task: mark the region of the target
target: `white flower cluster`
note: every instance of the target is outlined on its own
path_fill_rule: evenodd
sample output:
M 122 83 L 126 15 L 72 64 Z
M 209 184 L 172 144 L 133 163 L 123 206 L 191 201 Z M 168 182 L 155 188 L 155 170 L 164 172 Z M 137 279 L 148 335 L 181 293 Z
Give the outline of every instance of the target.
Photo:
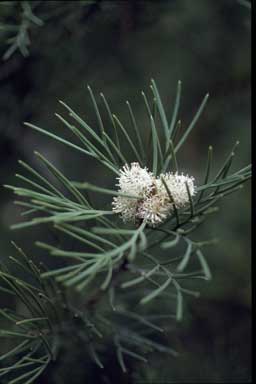
M 130 166 L 126 164 L 120 171 L 117 186 L 119 187 L 118 192 L 126 196 L 120 195 L 114 198 L 112 204 L 114 212 L 120 214 L 124 222 L 130 221 L 135 222 L 139 220 L 145 220 L 149 226 L 157 226 L 173 213 L 174 205 L 179 209 L 189 202 L 189 197 L 186 185 L 187 184 L 191 196 L 195 195 L 196 191 L 194 184 L 194 178 L 177 173 L 169 173 L 161 174 L 156 178 L 151 171 L 150 173 L 147 168 L 141 168 L 139 163 L 133 162 Z M 173 201 L 172 201 L 162 180 L 163 178 L 171 194 Z

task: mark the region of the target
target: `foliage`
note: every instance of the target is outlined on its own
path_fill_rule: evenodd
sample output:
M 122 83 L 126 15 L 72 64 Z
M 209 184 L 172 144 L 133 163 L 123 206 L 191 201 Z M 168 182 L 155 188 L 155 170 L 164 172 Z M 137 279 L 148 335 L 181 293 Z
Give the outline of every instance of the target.
M 5 52 L 3 56 L 3 60 L 7 60 L 18 50 L 25 58 L 30 54 L 29 50 L 31 43 L 31 36 L 36 28 L 45 26 L 44 24 L 54 20 L 59 17 L 65 18 L 69 13 L 71 8 L 79 10 L 84 6 L 91 6 L 96 4 L 97 0 L 81 0 L 76 2 L 75 6 L 70 2 L 57 1 L 49 2 L 50 1 L 44 2 L 36 0 L 38 1 L 4 1 L 0 3 L 0 30 L 3 40 L 9 47 Z
M 13 364 L 0 368 L 0 376 L 4 380 L 8 378 L 8 383 L 24 382 L 31 383 L 43 372 L 51 360 L 56 358 L 56 345 L 57 330 L 59 326 L 59 322 L 61 306 L 63 300 L 61 291 L 54 281 L 46 281 L 41 278 L 41 271 L 32 260 L 27 257 L 22 250 L 16 246 L 20 258 L 10 257 L 11 262 L 26 274 L 26 280 L 11 272 L 6 265 L 2 265 L 0 274 L 1 282 L 0 290 L 9 295 L 15 295 L 23 304 L 24 310 L 22 314 L 9 308 L 1 309 L 0 314 L 3 319 L 7 320 L 8 330 L 1 329 L 0 334 L 1 338 L 7 338 L 13 341 L 14 347 L 3 355 L 1 357 L 1 362 L 6 360 Z M 43 269 L 43 264 L 39 267 Z
M 124 225 L 111 209 L 111 204 L 108 210 L 94 205 L 93 198 L 95 193 L 112 196 L 121 195 L 114 189 L 107 189 L 84 181 L 70 180 L 41 154 L 35 151 L 36 157 L 49 173 L 49 178 L 45 178 L 42 174 L 25 162 L 19 161 L 27 175 L 16 174 L 17 179 L 26 186 L 9 186 L 20 199 L 16 203 L 26 208 L 22 215 L 30 217 L 27 221 L 13 225 L 13 230 L 43 224 L 50 225 L 54 233 L 63 234 L 65 238 L 70 240 L 67 248 L 58 243 L 54 245 L 39 241 L 36 245 L 61 261 L 61 266 L 53 270 L 40 270 L 25 257 L 25 265 L 16 258 L 14 262 L 30 268 L 35 284 L 28 284 L 26 280 L 16 280 L 11 271 L 3 269 L 1 276 L 7 286 L 2 288 L 9 293 L 18 295 L 31 314 L 14 324 L 23 327 L 2 332 L 2 336 L 21 335 L 25 343 L 16 346 L 1 359 L 12 357 L 14 365 L 2 369 L 5 374 L 12 368 L 31 363 L 25 374 L 17 374 L 11 383 L 28 383 L 33 381 L 33 375 L 39 375 L 49 362 L 58 356 L 59 346 L 64 338 L 61 332 L 66 332 L 66 317 L 69 332 L 76 333 L 82 340 L 86 340 L 86 347 L 95 363 L 102 368 L 104 364 L 104 345 L 110 341 L 115 348 L 118 361 L 123 371 L 127 370 L 124 355 L 146 362 L 145 353 L 155 350 L 161 352 L 177 353 L 154 338 L 156 333 L 160 333 L 159 339 L 163 339 L 163 328 L 161 324 L 167 319 L 182 321 L 184 294 L 198 296 L 198 292 L 189 289 L 186 284 L 192 279 L 211 280 L 211 273 L 203 252 L 204 246 L 215 243 L 216 239 L 200 241 L 190 238 L 196 229 L 218 210 L 217 204 L 226 196 L 242 188 L 244 182 L 250 178 L 250 165 L 236 171 L 230 172 L 238 143 L 237 141 L 215 175 L 212 175 L 213 149 L 209 146 L 207 160 L 202 182 L 195 197 L 189 196 L 189 204 L 183 208 L 174 210 L 174 214 L 159 226 L 154 228 L 149 227 L 142 221 L 138 226 Z M 91 88 L 87 87 L 98 122 L 98 131 L 89 125 L 64 102 L 60 102 L 67 112 L 69 117 L 55 115 L 74 136 L 74 140 L 60 136 L 30 123 L 24 123 L 29 127 L 95 160 L 114 177 L 118 177 L 120 168 L 126 163 L 134 161 L 153 170 L 155 175 L 171 170 L 179 170 L 178 154 L 202 113 L 208 98 L 207 93 L 187 128 L 183 128 L 179 116 L 179 110 L 182 84 L 178 82 L 172 116 L 169 120 L 156 84 L 153 79 L 150 84 L 151 98 L 142 91 L 142 98 L 150 126 L 144 138 L 129 101 L 126 104 L 133 132 L 113 113 L 105 95 L 100 94 L 102 105 L 109 119 L 104 119 Z M 59 307 L 59 319 L 53 320 L 50 308 L 52 303 L 57 312 Z M 152 303 L 157 300 L 162 311 L 156 313 Z M 38 345 L 38 349 L 23 355 L 31 345 Z M 15 314 L 12 321 L 8 311 L 10 325 L 17 321 L 19 315 Z M 79 308 L 73 308 L 73 300 L 81 302 Z M 54 286 L 51 295 L 46 284 Z M 78 326 L 74 320 L 77 315 L 81 321 Z M 197 269 L 190 267 L 197 259 Z M 43 305 L 38 298 L 38 294 L 43 297 Z M 32 296 L 34 301 L 33 306 L 29 305 Z M 69 315 L 62 315 L 65 308 Z

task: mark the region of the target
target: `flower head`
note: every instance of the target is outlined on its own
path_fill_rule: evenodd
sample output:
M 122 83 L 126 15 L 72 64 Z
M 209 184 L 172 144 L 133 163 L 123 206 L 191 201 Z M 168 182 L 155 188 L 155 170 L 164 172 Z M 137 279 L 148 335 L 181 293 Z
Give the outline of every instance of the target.
M 133 221 L 134 223 L 137 217 L 138 202 L 145 199 L 151 193 L 154 183 L 153 173 L 149 172 L 147 168 L 141 168 L 138 162 L 134 162 L 130 164 L 132 165 L 125 164 L 120 171 L 120 176 L 117 178 L 118 180 L 117 186 L 119 187 L 119 192 L 132 196 L 138 197 L 137 198 L 133 198 L 122 196 L 114 197 L 112 205 L 113 205 L 113 211 L 120 214 L 124 222 Z
M 149 193 L 153 187 L 153 173 L 149 172 L 147 168 L 141 168 L 138 162 L 133 162 L 130 166 L 126 163 L 120 171 L 120 177 L 117 177 L 118 181 L 117 185 L 122 193 L 126 193 L 132 195 L 143 197 Z
M 146 168 L 141 168 L 139 164 L 134 162 L 130 166 L 126 164 L 120 171 L 117 185 L 119 188 L 118 192 L 129 195 L 134 197 L 118 196 L 114 198 L 112 203 L 113 211 L 120 214 L 124 222 L 130 221 L 135 222 L 139 220 L 144 220 L 149 225 L 154 227 L 165 221 L 172 213 L 175 203 L 176 208 L 181 208 L 189 202 L 188 187 L 191 197 L 197 192 L 194 185 L 194 178 L 176 173 L 170 173 L 160 174 L 157 178 Z M 170 200 L 170 193 L 172 198 Z M 164 179 L 164 184 L 162 179 Z
M 194 185 L 194 178 L 187 175 L 180 174 L 176 173 L 171 173 L 161 174 L 157 180 L 157 184 L 158 190 L 160 194 L 168 194 L 167 187 L 171 195 L 175 205 L 177 208 L 181 208 L 189 202 L 189 195 L 187 189 L 188 188 L 191 196 L 194 196 L 196 192 L 196 189 Z M 167 185 L 165 186 L 162 181 L 162 177 Z
M 166 220 L 166 219 L 169 215 L 172 209 L 172 205 L 170 202 L 168 197 L 158 194 L 155 194 L 149 197 L 148 197 L 144 200 L 138 206 L 137 213 L 137 217 L 141 219 L 146 221 L 149 225 L 154 226 L 156 226 L 162 222 Z

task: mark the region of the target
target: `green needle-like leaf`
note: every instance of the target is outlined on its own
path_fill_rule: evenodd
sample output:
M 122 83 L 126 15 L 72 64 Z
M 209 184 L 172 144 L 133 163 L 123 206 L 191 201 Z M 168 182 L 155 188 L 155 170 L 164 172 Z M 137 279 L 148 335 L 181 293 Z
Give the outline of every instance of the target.
M 186 130 L 175 147 L 175 152 L 176 154 L 186 140 L 188 136 L 194 127 L 199 118 L 202 113 L 204 109 L 206 104 L 209 97 L 209 94 L 206 94 L 199 108 L 191 122 Z

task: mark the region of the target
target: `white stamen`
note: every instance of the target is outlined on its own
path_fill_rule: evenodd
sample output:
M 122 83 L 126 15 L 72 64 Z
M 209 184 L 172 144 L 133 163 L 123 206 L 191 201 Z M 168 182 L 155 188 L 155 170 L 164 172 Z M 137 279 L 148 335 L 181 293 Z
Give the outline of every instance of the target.
M 194 183 L 194 178 L 187 175 L 172 173 L 161 174 L 156 179 L 151 171 L 150 173 L 147 168 L 141 168 L 139 164 L 134 162 L 130 166 L 127 164 L 120 170 L 120 174 L 117 185 L 119 187 L 118 192 L 132 196 L 137 196 L 137 198 L 132 198 L 121 196 L 114 197 L 112 204 L 114 212 L 120 214 L 124 222 L 130 221 L 134 223 L 139 220 L 145 220 L 151 226 L 156 226 L 165 221 L 173 212 L 173 202 L 171 202 L 167 189 L 162 180 L 163 178 L 173 198 L 175 206 L 179 209 L 189 202 L 189 198 L 186 183 L 191 196 L 195 196 L 196 190 Z

